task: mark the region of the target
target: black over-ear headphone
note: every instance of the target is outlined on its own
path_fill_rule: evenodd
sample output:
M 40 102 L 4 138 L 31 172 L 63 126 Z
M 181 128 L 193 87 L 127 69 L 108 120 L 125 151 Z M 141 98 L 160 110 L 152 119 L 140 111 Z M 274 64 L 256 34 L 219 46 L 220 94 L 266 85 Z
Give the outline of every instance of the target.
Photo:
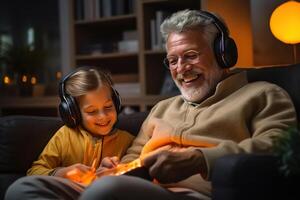
M 230 37 L 229 38 L 229 33 L 227 28 L 224 24 L 224 23 L 219 20 L 215 15 L 209 12 L 205 11 L 199 11 L 199 16 L 200 16 L 209 20 L 212 20 L 212 23 L 215 25 L 219 32 L 214 41 L 214 51 L 216 59 L 221 68 L 229 68 L 235 65 L 237 61 L 238 55 L 236 44 L 234 40 Z
M 92 67 L 79 67 L 79 68 L 63 77 L 59 85 L 59 95 L 61 102 L 60 100 L 59 109 L 59 113 L 64 123 L 69 127 L 73 128 L 78 126 L 81 122 L 81 115 L 80 110 L 75 98 L 65 92 L 65 83 L 68 79 L 70 77 L 80 70 L 86 70 L 84 71 L 94 70 L 98 71 L 106 80 L 109 84 L 111 88 L 112 95 L 112 99 L 118 115 L 121 111 L 121 99 L 119 94 L 116 89 L 112 86 L 112 81 L 109 75 L 105 73 L 100 71 L 96 68 Z

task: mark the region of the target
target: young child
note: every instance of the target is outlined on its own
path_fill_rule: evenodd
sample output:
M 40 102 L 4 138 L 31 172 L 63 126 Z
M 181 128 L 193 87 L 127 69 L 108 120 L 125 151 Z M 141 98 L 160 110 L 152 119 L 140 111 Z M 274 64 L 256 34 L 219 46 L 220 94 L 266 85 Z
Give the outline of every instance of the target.
M 59 108 L 60 116 L 66 125 L 62 126 L 51 139 L 42 152 L 37 160 L 33 164 L 31 168 L 27 171 L 27 175 L 50 175 L 60 177 L 67 177 L 69 172 L 77 171 L 84 174 L 94 170 L 100 166 L 101 160 L 105 157 L 113 157 L 116 161 L 123 156 L 130 145 L 134 137 L 128 132 L 115 128 L 115 124 L 117 120 L 117 115 L 120 111 L 121 106 L 120 102 L 120 98 L 117 91 L 113 88 L 111 78 L 105 73 L 95 68 L 79 68 L 62 79 L 59 87 L 59 93 L 61 101 Z

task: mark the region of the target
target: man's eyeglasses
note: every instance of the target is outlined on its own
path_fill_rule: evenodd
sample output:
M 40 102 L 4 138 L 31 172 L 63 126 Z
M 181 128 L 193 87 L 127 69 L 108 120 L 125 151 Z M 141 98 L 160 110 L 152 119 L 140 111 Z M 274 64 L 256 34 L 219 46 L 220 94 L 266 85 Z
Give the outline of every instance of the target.
M 186 52 L 181 56 L 169 56 L 163 59 L 164 64 L 168 69 L 173 70 L 177 69 L 179 60 L 180 57 L 181 59 L 181 63 L 188 64 L 195 64 L 199 62 L 200 60 L 200 53 L 196 51 L 192 50 Z

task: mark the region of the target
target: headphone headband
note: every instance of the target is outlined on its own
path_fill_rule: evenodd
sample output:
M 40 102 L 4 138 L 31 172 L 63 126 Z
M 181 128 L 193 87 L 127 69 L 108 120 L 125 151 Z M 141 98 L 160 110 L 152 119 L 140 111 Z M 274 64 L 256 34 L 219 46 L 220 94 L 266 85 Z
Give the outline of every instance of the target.
M 218 30 L 219 31 L 219 35 L 217 35 L 214 41 L 214 51 L 218 64 L 223 68 L 229 68 L 235 65 L 237 61 L 238 55 L 237 48 L 234 40 L 229 36 L 229 32 L 227 26 L 217 17 L 213 14 L 207 11 L 201 11 L 203 10 L 199 11 L 198 10 L 198 15 L 204 18 L 212 21 L 212 22 Z

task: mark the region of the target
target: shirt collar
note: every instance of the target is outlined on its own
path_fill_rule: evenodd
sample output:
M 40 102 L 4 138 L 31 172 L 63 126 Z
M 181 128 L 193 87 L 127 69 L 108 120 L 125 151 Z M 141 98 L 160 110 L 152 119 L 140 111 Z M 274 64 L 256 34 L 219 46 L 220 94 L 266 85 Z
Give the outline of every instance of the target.
M 246 71 L 238 72 L 233 71 L 228 77 L 218 83 L 215 90 L 214 94 L 207 98 L 203 101 L 199 103 L 187 101 L 181 94 L 181 97 L 184 101 L 190 105 L 194 106 L 203 106 L 209 104 L 211 104 L 222 99 L 236 91 L 248 83 L 247 78 Z

